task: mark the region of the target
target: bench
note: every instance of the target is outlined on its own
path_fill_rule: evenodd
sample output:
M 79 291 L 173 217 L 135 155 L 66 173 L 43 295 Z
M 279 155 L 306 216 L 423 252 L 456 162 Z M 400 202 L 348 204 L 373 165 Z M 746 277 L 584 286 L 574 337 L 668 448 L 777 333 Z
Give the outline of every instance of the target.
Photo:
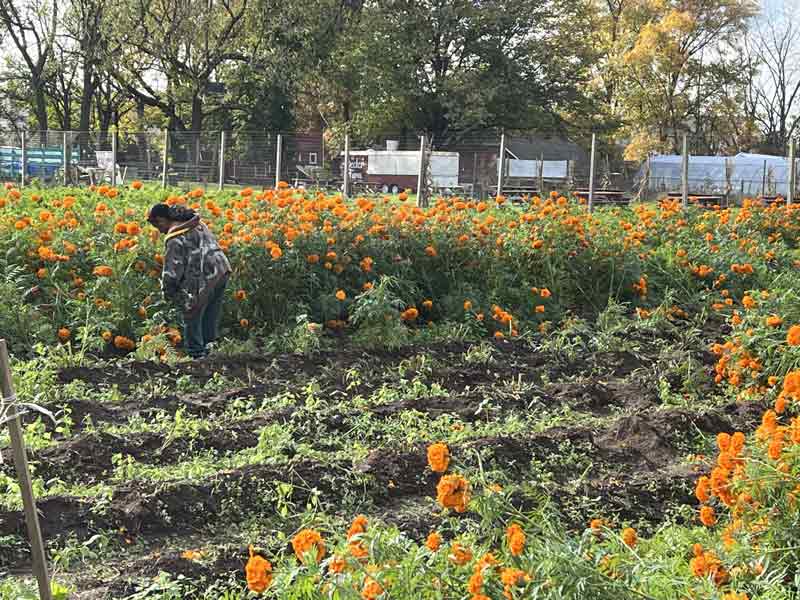
M 690 194 L 688 196 L 689 202 L 704 208 L 711 208 L 715 207 L 728 208 L 728 200 L 727 195 L 717 194 Z M 671 200 L 682 199 L 682 192 L 668 192 L 667 197 Z
M 631 198 L 625 195 L 625 192 L 621 190 L 595 190 L 593 200 L 594 206 L 627 206 L 631 203 Z M 589 190 L 582 189 L 573 191 L 573 195 L 580 200 L 588 203 L 589 197 Z
M 504 187 L 502 190 L 502 195 L 512 202 L 520 202 L 527 198 L 529 198 L 540 195 L 540 190 L 536 187 L 525 187 L 520 186 L 516 187 Z
M 60 147 L 31 147 L 26 149 L 26 177 L 37 177 L 45 179 L 53 178 L 63 166 L 63 153 Z M 22 148 L 5 146 L 0 148 L 0 175 L 10 178 L 18 178 L 22 171 Z

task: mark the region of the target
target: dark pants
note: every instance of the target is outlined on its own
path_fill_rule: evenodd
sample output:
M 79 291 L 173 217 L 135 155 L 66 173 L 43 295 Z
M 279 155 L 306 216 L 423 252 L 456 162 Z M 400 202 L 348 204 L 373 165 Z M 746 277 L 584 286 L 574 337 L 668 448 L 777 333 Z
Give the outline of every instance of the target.
M 190 317 L 184 316 L 184 343 L 187 354 L 193 358 L 201 358 L 207 354 L 207 345 L 217 340 L 222 306 L 227 280 L 222 280 L 210 294 L 206 304 Z

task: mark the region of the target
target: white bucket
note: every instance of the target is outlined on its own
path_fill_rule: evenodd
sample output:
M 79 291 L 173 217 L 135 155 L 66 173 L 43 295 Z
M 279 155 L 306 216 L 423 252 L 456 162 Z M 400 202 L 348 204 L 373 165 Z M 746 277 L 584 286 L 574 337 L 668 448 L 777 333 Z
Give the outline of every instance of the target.
M 387 140 L 386 143 L 386 147 L 387 151 L 398 151 L 399 149 L 399 141 L 395 140 Z

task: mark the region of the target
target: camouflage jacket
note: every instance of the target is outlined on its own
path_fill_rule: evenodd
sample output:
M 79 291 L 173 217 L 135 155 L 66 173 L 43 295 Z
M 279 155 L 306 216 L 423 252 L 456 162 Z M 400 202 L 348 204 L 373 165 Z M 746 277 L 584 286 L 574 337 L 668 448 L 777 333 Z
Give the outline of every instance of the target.
M 228 260 L 213 234 L 197 215 L 191 220 L 174 227 L 167 234 L 165 243 L 166 247 L 162 277 L 162 287 L 165 297 L 172 301 L 189 316 L 195 313 L 207 303 L 209 295 L 232 271 Z

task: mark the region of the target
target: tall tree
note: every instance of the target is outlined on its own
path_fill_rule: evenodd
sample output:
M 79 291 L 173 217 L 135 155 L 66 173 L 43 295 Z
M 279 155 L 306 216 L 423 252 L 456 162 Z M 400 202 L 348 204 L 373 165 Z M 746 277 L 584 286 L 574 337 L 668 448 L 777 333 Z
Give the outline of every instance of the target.
M 800 30 L 796 23 L 797 9 L 784 6 L 780 9 L 770 11 L 760 18 L 751 36 L 746 39 L 744 55 L 748 64 L 752 67 L 752 77 L 748 80 L 746 103 L 764 138 L 764 148 L 768 151 L 784 153 L 791 138 L 797 132 L 800 114 Z
M 172 126 L 185 130 L 202 131 L 208 111 L 206 104 L 218 70 L 230 61 L 247 61 L 248 55 L 240 48 L 246 32 L 243 25 L 248 8 L 248 0 L 124 0 L 114 5 L 115 38 L 119 40 L 120 51 L 115 53 L 118 58 L 110 63 L 116 77 L 131 96 L 144 104 L 161 108 L 170 119 Z
M 0 24 L 5 30 L 19 56 L 18 77 L 26 82 L 31 95 L 31 102 L 38 129 L 43 132 L 48 129 L 48 119 L 46 81 L 48 61 L 52 59 L 58 22 L 58 0 L 0 0 Z
M 709 100 L 718 98 L 728 82 L 740 76 L 741 62 L 731 58 L 736 41 L 745 32 L 748 20 L 754 13 L 754 7 L 749 0 L 677 0 L 662 2 L 653 0 L 636 5 L 631 16 L 632 21 L 640 23 L 634 46 L 624 56 L 626 78 L 622 101 L 628 124 L 627 131 L 631 141 L 627 151 L 628 158 L 641 158 L 648 150 L 658 149 L 677 152 L 680 147 L 681 133 L 697 128 L 704 118 L 698 107 L 713 105 Z

